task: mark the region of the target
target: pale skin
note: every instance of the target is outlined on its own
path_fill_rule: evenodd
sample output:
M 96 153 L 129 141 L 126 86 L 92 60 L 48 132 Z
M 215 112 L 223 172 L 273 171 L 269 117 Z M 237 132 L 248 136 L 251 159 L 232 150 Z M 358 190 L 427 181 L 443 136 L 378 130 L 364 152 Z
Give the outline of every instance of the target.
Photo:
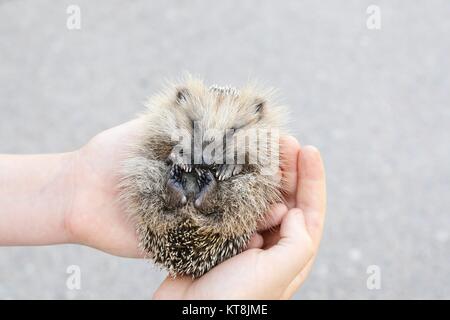
M 140 127 L 140 120 L 134 120 L 102 132 L 77 151 L 60 154 L 38 155 L 0 155 L 0 245 L 6 246 L 23 245 L 44 245 L 70 243 L 86 245 L 119 256 L 138 258 L 142 257 L 134 227 L 121 208 L 117 200 L 118 167 L 125 156 L 125 149 L 135 137 Z M 157 299 L 290 299 L 308 276 L 317 253 L 323 229 L 326 206 L 325 172 L 319 151 L 311 146 L 301 147 L 295 138 L 285 135 L 281 140 L 280 148 L 282 155 L 280 170 L 285 191 L 285 201 L 275 206 L 267 214 L 269 223 L 262 225 L 252 238 L 246 251 L 220 264 L 197 280 L 185 277 L 167 277 L 152 296 Z

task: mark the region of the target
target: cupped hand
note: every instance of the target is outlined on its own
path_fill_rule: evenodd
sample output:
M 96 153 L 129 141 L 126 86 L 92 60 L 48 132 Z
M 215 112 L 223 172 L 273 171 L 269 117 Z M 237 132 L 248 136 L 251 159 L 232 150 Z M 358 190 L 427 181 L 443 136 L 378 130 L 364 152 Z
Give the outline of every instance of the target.
M 280 145 L 281 157 L 280 165 L 285 199 L 285 203 L 276 205 L 268 214 L 267 221 L 252 238 L 246 251 L 220 264 L 197 280 L 186 277 L 167 278 L 155 293 L 153 297 L 163 299 L 265 299 L 290 298 L 307 277 L 318 249 L 323 227 L 326 206 L 325 173 L 319 152 L 313 147 L 300 147 L 295 138 L 288 136 L 282 138 Z M 143 257 L 142 253 L 138 246 L 138 239 L 133 224 L 127 217 L 118 201 L 118 189 L 120 164 L 126 157 L 128 148 L 138 136 L 143 124 L 137 119 L 98 134 L 75 154 L 76 159 L 73 172 L 73 190 L 71 210 L 67 212 L 66 226 L 73 242 L 87 245 L 112 254 L 127 257 Z
M 253 237 L 246 251 L 220 264 L 201 277 L 195 280 L 188 277 L 166 278 L 154 295 L 158 299 L 290 299 L 307 277 L 317 253 L 322 233 L 326 208 L 326 191 L 324 167 L 318 150 L 313 147 L 300 148 L 298 142 L 292 137 L 284 137 L 281 142 L 280 149 L 282 154 L 281 168 L 283 185 L 285 192 L 285 203 L 276 205 L 268 214 L 267 222 L 260 226 L 260 230 Z

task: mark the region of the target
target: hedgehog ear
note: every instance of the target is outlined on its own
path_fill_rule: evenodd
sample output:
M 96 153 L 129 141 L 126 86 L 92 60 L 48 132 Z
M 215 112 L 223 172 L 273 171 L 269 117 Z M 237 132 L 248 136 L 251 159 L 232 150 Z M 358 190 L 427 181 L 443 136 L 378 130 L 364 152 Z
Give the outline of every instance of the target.
M 188 99 L 189 95 L 189 91 L 188 89 L 184 87 L 179 87 L 181 88 L 177 88 L 176 93 L 176 102 L 179 104 L 185 103 Z

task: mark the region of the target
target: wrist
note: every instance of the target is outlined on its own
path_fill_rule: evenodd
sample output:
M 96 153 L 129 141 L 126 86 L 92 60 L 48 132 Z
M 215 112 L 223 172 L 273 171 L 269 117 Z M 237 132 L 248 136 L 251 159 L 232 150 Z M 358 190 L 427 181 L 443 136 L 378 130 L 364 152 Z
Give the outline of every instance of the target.
M 61 189 L 64 194 L 66 205 L 62 212 L 63 220 L 63 232 L 67 243 L 81 243 L 79 228 L 76 223 L 77 207 L 79 188 L 79 163 L 80 151 L 76 150 L 68 153 L 61 154 L 61 161 L 65 162 L 66 168 L 65 173 L 62 178 L 63 187 Z
M 73 204 L 75 188 L 73 170 L 75 153 L 64 153 L 60 154 L 30 155 L 0 155 L 0 206 L 2 210 L 0 217 L 0 245 L 44 245 L 70 242 L 72 239 L 67 220 Z

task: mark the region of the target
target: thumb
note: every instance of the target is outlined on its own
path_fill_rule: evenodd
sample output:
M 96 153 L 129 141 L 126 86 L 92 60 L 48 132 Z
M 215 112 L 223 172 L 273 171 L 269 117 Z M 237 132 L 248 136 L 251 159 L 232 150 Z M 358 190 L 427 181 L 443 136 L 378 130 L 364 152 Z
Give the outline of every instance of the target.
M 306 228 L 305 219 L 302 210 L 297 208 L 293 208 L 286 214 L 281 223 L 280 230 L 280 239 L 277 244 L 273 246 L 269 249 L 263 252 L 267 260 L 266 263 L 275 267 L 276 272 L 281 275 L 289 282 L 299 273 L 313 256 L 313 243 Z

